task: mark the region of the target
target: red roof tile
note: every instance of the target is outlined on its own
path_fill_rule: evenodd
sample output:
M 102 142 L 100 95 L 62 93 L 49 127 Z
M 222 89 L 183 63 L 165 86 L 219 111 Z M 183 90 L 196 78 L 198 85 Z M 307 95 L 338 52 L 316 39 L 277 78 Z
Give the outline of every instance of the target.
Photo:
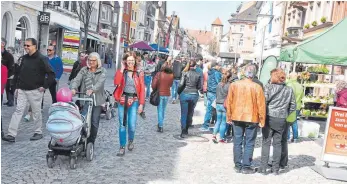
M 217 19 L 211 24 L 214 25 L 222 25 L 223 26 L 222 22 L 219 18 L 218 16 Z
M 198 44 L 205 45 L 209 45 L 213 38 L 212 32 L 211 31 L 199 30 L 195 30 L 187 29 L 187 32 L 189 36 L 193 37 L 197 40 Z

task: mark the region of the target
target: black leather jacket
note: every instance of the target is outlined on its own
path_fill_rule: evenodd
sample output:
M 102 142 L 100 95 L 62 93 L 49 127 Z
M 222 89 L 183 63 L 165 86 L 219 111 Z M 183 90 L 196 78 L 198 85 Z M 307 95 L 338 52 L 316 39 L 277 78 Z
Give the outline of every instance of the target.
M 195 70 L 190 70 L 187 72 L 183 72 L 182 77 L 180 81 L 179 88 L 182 88 L 185 84 L 185 87 L 183 91 L 183 93 L 188 94 L 198 94 L 198 90 L 202 91 L 202 77 L 200 73 L 199 73 Z
M 264 92 L 266 100 L 267 110 L 267 115 L 271 116 L 272 117 L 283 118 L 287 118 L 287 116 L 291 113 L 296 110 L 296 101 L 293 89 L 283 84 L 267 84 L 265 87 Z

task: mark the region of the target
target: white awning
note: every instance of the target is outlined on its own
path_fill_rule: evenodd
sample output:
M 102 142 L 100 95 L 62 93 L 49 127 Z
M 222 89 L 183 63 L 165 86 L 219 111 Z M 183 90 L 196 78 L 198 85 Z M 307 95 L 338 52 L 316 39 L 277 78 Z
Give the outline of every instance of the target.
M 113 41 L 102 36 L 94 33 L 89 32 L 88 34 L 99 39 L 100 42 L 108 44 L 113 44 Z

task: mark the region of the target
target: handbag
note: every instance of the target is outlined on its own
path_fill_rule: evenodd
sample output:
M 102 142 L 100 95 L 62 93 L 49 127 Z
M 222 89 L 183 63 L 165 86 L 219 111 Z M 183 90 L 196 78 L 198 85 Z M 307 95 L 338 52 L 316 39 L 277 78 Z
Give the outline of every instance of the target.
M 154 106 L 158 106 L 160 102 L 159 87 L 160 83 L 161 71 L 159 74 L 157 84 L 158 82 L 156 89 L 153 90 L 150 95 L 150 104 L 152 104 Z

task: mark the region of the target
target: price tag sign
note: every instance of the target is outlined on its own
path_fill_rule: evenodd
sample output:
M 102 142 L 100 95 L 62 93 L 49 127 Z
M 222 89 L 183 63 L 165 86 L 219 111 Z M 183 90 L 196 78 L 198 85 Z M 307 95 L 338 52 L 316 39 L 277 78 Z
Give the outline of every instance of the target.
M 331 107 L 329 109 L 329 114 L 326 125 L 324 145 L 323 144 L 322 160 L 326 162 L 345 164 L 347 164 L 347 109 L 345 108 Z
M 39 24 L 44 25 L 49 25 L 50 19 L 50 13 L 48 12 L 44 12 L 40 11 L 38 17 Z

